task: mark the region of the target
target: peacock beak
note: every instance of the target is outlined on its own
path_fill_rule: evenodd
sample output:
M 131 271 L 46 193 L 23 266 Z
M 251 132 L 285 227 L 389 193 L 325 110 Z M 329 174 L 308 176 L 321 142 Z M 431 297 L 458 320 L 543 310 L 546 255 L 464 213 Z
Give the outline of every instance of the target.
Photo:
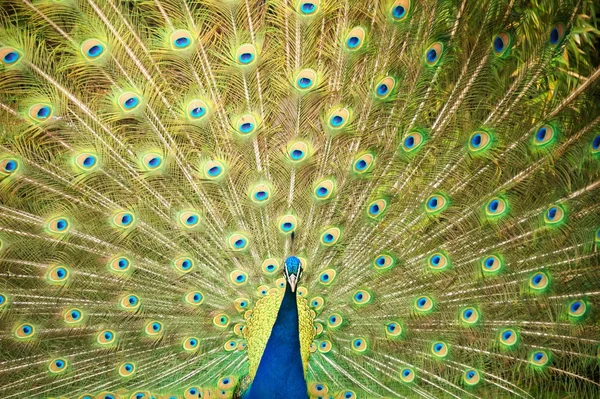
M 296 287 L 297 283 L 297 276 L 294 274 L 289 274 L 287 278 L 287 280 L 291 288 L 292 292 L 295 292 Z

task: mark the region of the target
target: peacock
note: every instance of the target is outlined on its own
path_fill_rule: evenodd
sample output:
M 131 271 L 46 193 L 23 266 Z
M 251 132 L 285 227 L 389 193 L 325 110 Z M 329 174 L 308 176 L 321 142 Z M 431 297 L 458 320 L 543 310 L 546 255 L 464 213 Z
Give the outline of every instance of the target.
M 582 398 L 600 398 L 600 5 L 594 0 L 2 0 L 0 8 L 0 399 L 151 399 Z

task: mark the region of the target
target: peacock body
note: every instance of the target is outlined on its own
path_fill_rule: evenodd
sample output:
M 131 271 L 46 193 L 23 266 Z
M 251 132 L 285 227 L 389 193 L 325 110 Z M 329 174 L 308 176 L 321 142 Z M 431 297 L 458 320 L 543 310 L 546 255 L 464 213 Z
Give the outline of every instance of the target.
M 0 6 L 0 398 L 128 399 L 257 398 L 592 398 L 600 396 L 599 346 L 600 342 L 600 107 L 597 4 L 589 0 L 375 0 L 371 1 L 279 0 L 4 0 Z

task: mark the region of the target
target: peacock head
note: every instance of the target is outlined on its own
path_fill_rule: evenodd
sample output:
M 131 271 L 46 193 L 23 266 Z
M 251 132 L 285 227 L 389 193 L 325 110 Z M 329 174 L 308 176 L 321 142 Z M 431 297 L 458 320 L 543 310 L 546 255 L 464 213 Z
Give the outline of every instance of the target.
M 292 292 L 295 292 L 296 286 L 299 281 L 303 271 L 300 259 L 295 256 L 289 256 L 285 261 L 285 266 L 283 272 L 284 276 L 289 284 Z

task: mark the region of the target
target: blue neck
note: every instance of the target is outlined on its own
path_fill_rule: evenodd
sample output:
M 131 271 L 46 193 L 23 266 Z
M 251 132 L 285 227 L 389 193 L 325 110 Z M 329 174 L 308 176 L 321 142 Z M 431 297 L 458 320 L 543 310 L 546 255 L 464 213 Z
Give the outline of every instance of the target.
M 298 311 L 296 300 L 296 294 L 292 292 L 290 287 L 286 282 L 286 290 L 277 317 L 254 379 L 248 394 L 245 399 L 283 398 L 292 399 L 307 399 L 308 397 L 300 350 Z

